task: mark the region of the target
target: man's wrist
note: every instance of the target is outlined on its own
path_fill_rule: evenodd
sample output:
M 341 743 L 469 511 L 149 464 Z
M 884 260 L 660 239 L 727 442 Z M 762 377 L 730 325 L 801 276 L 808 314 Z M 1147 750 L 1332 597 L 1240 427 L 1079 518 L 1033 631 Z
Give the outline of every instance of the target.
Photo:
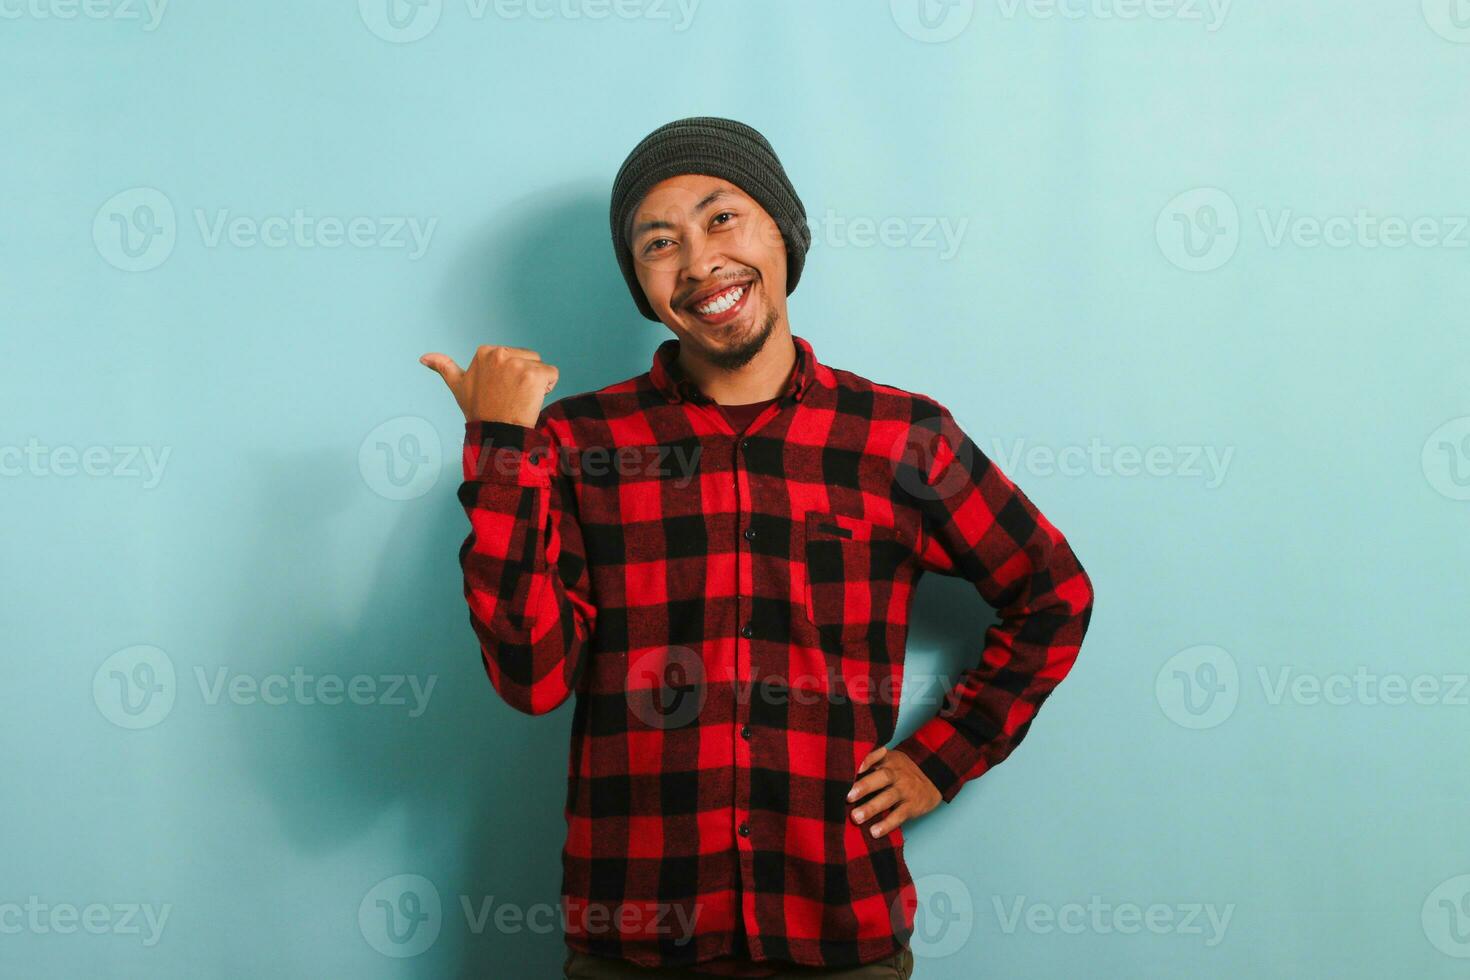
M 543 486 L 549 483 L 552 466 L 550 438 L 537 428 L 514 422 L 491 420 L 466 420 L 463 460 L 465 479 L 512 483 L 528 486 Z

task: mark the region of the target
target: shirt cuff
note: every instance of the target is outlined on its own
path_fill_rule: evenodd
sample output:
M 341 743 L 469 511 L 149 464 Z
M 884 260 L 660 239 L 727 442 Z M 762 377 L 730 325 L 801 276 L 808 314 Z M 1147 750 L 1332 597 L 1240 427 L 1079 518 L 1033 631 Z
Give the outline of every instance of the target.
M 963 763 L 953 757 L 956 748 L 963 745 L 972 758 L 976 754 L 968 741 L 949 720 L 941 716 L 935 716 L 924 723 L 903 741 L 891 746 L 892 750 L 902 752 L 914 762 L 939 791 L 944 802 L 951 802 L 967 780 L 966 774 L 974 764 L 968 760 Z
M 552 458 L 550 437 L 539 429 L 511 422 L 475 420 L 465 422 L 463 461 L 464 479 L 468 481 L 497 482 L 525 486 L 545 487 L 549 485 L 555 462 Z

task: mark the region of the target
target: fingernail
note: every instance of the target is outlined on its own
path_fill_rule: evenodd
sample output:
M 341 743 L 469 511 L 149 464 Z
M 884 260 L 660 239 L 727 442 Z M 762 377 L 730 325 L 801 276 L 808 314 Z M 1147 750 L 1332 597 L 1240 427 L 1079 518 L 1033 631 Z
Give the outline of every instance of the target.
M 856 787 L 855 789 L 850 790 L 846 798 L 848 802 L 852 801 L 856 798 L 857 794 Z
M 860 822 L 864 819 L 864 815 L 862 810 L 856 810 L 853 814 L 854 819 L 858 822 Z
M 872 836 L 876 837 L 880 835 L 880 828 L 878 825 L 874 825 L 871 830 Z

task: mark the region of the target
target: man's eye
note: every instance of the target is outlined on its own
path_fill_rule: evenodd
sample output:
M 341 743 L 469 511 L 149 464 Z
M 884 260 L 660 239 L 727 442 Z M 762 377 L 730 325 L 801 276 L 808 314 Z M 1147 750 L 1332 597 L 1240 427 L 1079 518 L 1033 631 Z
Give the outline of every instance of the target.
M 725 212 L 721 212 L 714 217 L 717 222 L 719 218 L 728 216 L 733 219 L 736 216 L 731 212 L 727 211 Z
M 667 242 L 671 240 L 665 238 L 659 238 L 648 243 L 644 250 L 645 254 L 654 251 L 660 242 Z

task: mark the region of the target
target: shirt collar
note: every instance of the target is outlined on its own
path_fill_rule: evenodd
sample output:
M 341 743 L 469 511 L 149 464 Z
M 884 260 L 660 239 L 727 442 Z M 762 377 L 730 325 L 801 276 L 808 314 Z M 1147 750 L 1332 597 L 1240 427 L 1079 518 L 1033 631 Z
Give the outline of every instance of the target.
M 679 339 L 675 337 L 663 341 L 655 352 L 649 375 L 653 385 L 673 403 L 684 401 L 713 404 L 715 400 L 703 392 L 678 362 Z M 831 370 L 818 361 L 810 343 L 803 336 L 791 335 L 796 351 L 796 361 L 783 389 L 776 397 L 780 399 L 790 398 L 799 401 L 809 392 L 814 383 L 826 384 Z

